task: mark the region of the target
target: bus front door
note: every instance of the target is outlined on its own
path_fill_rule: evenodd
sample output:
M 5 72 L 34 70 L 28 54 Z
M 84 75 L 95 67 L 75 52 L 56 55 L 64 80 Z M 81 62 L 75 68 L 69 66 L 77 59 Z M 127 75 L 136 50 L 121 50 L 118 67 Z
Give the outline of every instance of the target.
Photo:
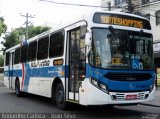
M 13 79 L 13 65 L 14 61 L 13 63 L 14 57 L 14 52 L 11 52 L 10 54 L 9 67 L 9 88 L 13 89 L 13 82 L 14 84 Z
M 71 30 L 68 32 L 69 36 L 68 39 L 69 37 L 69 67 L 68 84 L 68 99 L 74 101 L 78 102 L 79 100 L 79 88 L 82 80 L 84 80 L 85 76 L 85 57 L 83 52 L 85 49 L 84 44 L 85 46 L 85 40 L 80 38 L 80 27 L 78 28 L 74 28 L 76 29 Z

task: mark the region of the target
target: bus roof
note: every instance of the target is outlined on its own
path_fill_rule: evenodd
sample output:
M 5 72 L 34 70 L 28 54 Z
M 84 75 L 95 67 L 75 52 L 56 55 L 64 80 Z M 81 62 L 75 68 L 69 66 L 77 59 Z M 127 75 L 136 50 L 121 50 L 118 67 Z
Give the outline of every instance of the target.
M 110 11 L 104 11 L 98 10 L 100 11 L 95 10 L 97 11 L 93 11 L 87 14 L 85 14 L 80 17 L 76 19 L 72 20 L 69 22 L 65 24 L 60 25 L 57 27 L 55 27 L 42 33 L 35 36 L 27 40 L 28 43 L 34 41 L 32 40 L 38 39 L 45 36 L 45 35 L 52 34 L 50 33 L 55 32 L 64 28 L 66 28 L 66 27 L 71 25 L 80 21 L 87 20 L 89 19 L 92 20 L 95 13 L 104 13 L 113 14 L 124 15 L 138 18 L 150 21 L 148 19 L 141 16 L 140 16 L 133 14 L 126 13 L 122 12 Z M 12 50 L 16 49 L 16 48 L 21 46 L 21 42 L 20 44 L 18 44 L 6 50 L 6 52 L 12 51 Z

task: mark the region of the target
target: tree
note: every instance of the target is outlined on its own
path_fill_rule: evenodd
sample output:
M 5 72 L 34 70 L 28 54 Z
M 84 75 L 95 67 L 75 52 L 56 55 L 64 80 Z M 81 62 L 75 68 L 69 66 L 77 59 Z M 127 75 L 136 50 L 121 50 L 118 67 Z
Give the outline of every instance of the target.
M 26 29 L 24 27 L 20 27 L 18 28 L 17 28 L 10 33 L 11 34 L 6 34 L 4 38 L 5 42 L 4 41 L 3 45 L 5 48 L 5 50 L 11 47 L 16 45 L 16 44 L 20 43 L 20 36 L 25 34 Z M 50 27 L 45 27 L 39 26 L 33 27 L 35 26 L 29 26 L 29 30 L 28 28 L 29 32 L 29 36 L 28 37 L 30 38 L 35 36 L 45 31 L 50 29 Z
M 4 63 L 4 59 L 3 55 L 0 55 L 0 67 L 3 67 Z
M 30 38 L 35 36 L 46 31 L 50 29 L 50 27 L 44 27 L 40 26 L 34 27 L 35 26 L 30 26 L 29 29 L 29 35 L 28 33 L 29 36 L 28 37 Z
M 19 38 L 20 34 L 19 36 L 19 31 L 15 30 L 13 31 L 9 34 L 6 34 L 4 38 L 5 42 L 4 41 L 3 45 L 5 48 L 6 49 L 10 48 L 10 47 L 14 46 L 19 43 Z
M 6 32 L 7 28 L 7 26 L 4 22 L 4 18 L 2 17 L 0 17 L 0 36 L 4 33 Z

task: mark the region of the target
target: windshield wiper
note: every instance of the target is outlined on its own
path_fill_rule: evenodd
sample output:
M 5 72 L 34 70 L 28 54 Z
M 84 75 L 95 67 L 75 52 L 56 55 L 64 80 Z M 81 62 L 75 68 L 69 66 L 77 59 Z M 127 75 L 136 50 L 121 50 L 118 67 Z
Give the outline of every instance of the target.
M 108 28 L 110 32 L 111 32 L 113 37 L 115 40 L 119 38 L 118 37 L 114 30 L 115 29 L 111 26 L 108 27 L 110 28 Z

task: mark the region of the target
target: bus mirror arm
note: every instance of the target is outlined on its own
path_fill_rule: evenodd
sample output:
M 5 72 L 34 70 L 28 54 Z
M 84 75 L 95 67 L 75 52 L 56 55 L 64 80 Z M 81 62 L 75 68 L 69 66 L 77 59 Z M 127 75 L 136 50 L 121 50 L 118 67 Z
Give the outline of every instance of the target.
M 87 27 L 87 32 L 85 36 L 85 40 L 86 48 L 86 55 L 87 57 L 91 49 L 92 40 L 91 37 L 92 35 L 90 34 L 92 34 L 90 29 L 88 28 Z
M 88 56 L 91 49 L 91 46 L 87 46 L 86 44 L 86 52 L 85 56 L 87 57 Z

